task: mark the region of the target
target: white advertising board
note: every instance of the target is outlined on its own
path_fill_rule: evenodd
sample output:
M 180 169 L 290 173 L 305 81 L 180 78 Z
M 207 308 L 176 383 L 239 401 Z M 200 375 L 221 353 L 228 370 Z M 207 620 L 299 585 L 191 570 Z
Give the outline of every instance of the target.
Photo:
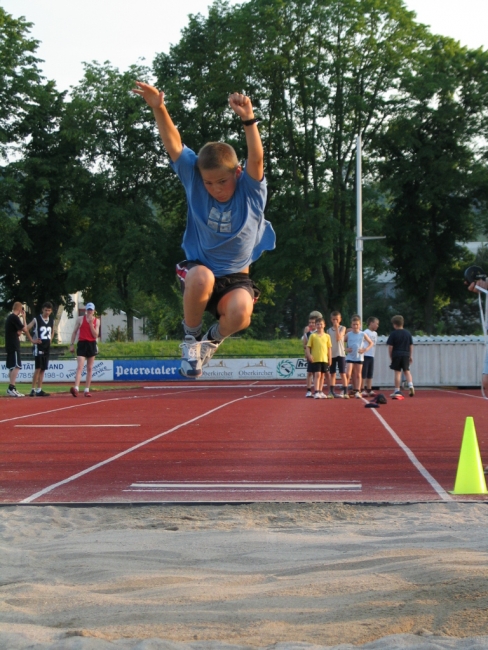
M 44 376 L 44 382 L 70 382 L 74 381 L 77 365 L 76 360 L 54 360 L 49 362 L 49 367 Z M 113 361 L 109 360 L 96 360 L 93 369 L 92 381 L 113 381 Z M 17 376 L 17 382 L 27 383 L 31 381 L 34 370 L 34 361 L 30 360 L 26 361 L 22 359 L 22 368 Z M 8 382 L 9 378 L 5 362 L 1 362 L 0 367 L 0 381 L 4 382 Z M 86 374 L 86 365 L 82 375 L 82 381 L 84 381 Z

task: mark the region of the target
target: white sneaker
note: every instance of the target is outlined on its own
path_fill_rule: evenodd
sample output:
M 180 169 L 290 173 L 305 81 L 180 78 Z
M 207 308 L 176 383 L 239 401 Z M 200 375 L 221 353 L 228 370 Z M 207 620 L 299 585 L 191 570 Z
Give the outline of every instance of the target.
M 197 341 L 192 335 L 186 335 L 183 342 L 179 345 L 182 350 L 182 356 L 181 365 L 179 371 L 183 376 L 191 378 L 199 378 L 202 374 L 201 349 L 201 342 Z
M 395 390 L 390 396 L 390 397 L 394 397 L 399 395 L 403 395 L 402 394 L 400 390 Z
M 313 396 L 312 392 L 309 390 L 308 390 L 305 397 L 308 398 L 312 398 Z
M 209 361 L 215 353 L 221 342 L 212 342 L 207 339 L 207 335 L 204 335 L 201 342 L 201 351 L 200 355 L 201 365 L 203 366 L 207 365 Z
M 25 395 L 17 391 L 16 388 L 10 389 L 9 387 L 7 390 L 7 395 L 15 397 L 24 397 Z
M 359 391 L 356 391 L 355 393 L 355 397 L 356 399 L 360 399 L 361 397 L 361 395 Z
M 321 399 L 321 394 L 318 392 L 317 391 L 314 395 L 314 399 Z

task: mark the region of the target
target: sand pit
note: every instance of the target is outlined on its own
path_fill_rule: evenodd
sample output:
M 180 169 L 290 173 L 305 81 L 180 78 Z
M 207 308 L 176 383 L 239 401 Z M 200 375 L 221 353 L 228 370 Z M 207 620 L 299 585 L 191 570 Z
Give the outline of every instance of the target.
M 330 504 L 261 504 L 230 506 L 155 506 L 86 508 L 17 506 L 0 508 L 0 647 L 10 650 L 38 649 L 68 649 L 93 650 L 128 648 L 142 650 L 247 647 L 284 649 L 315 647 L 385 649 L 403 648 L 471 650 L 488 647 L 488 503 L 440 503 L 386 506 Z

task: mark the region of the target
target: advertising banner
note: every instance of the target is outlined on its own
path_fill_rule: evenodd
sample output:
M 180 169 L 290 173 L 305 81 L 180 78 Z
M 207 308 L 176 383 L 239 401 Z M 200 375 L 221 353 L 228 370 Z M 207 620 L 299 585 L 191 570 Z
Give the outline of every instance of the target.
M 164 381 L 186 379 L 179 374 L 179 368 L 181 364 L 180 360 L 162 360 L 158 361 L 154 360 L 118 360 L 113 362 L 113 379 L 116 381 Z
M 76 360 L 54 360 L 49 362 L 49 368 L 45 371 L 44 382 L 73 382 L 75 378 L 77 364 Z M 96 360 L 93 369 L 92 381 L 113 381 L 113 361 L 109 360 Z M 17 376 L 17 381 L 24 383 L 31 381 L 35 369 L 33 360 L 22 360 L 22 367 Z M 8 383 L 9 377 L 5 362 L 0 362 L 0 381 Z M 82 381 L 84 381 L 86 376 L 86 365 L 82 374 Z

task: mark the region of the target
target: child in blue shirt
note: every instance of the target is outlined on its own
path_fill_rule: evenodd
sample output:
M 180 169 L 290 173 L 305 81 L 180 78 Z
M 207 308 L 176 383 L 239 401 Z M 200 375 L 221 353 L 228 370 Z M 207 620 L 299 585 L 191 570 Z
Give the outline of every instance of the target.
M 153 111 L 161 138 L 171 160 L 171 165 L 184 186 L 188 203 L 187 224 L 182 243 L 187 259 L 177 265 L 177 273 L 182 287 L 184 315 L 183 326 L 185 334 L 180 372 L 186 377 L 197 378 L 202 375 L 202 367 L 208 362 L 224 339 L 250 325 L 253 306 L 260 293 L 249 276 L 249 266 L 266 250 L 275 248 L 275 234 L 270 223 L 263 218 L 267 194 L 264 172 L 264 153 L 251 102 L 247 96 L 237 93 L 229 96 L 230 107 L 241 119 L 245 132 L 248 154 L 244 168 L 239 164 L 236 153 L 230 145 L 220 142 L 208 142 L 197 155 L 182 143 L 179 132 L 173 123 L 164 103 L 164 92 L 142 82 L 136 82 L 137 87 L 133 92 L 143 97 Z M 202 321 L 205 310 L 216 316 L 217 321 L 202 337 Z

